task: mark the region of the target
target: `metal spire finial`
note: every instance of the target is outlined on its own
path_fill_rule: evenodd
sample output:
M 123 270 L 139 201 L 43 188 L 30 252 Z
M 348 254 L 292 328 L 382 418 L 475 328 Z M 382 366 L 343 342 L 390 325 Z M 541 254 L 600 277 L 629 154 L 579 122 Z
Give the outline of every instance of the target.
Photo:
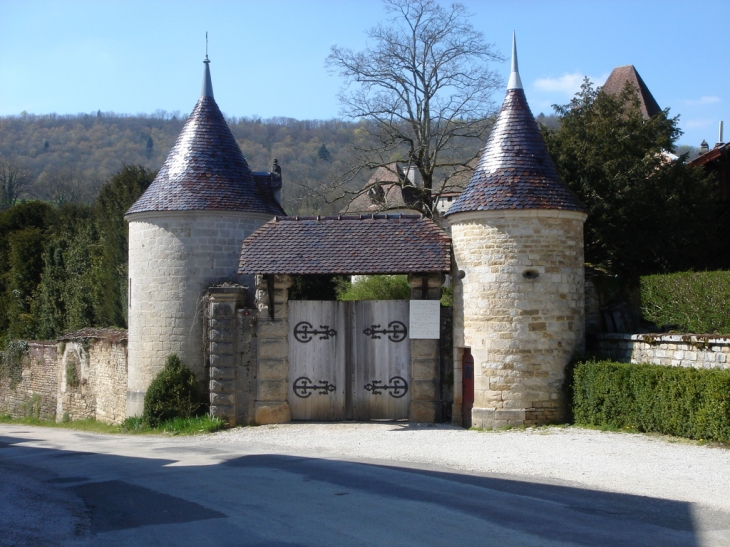
M 518 63 L 516 45 L 516 35 L 513 30 L 512 56 L 511 65 L 511 73 L 509 79 L 507 88 L 508 90 L 515 89 L 523 89 L 523 88 L 518 68 Z
M 208 97 L 213 98 L 212 80 L 211 79 L 209 65 L 210 61 L 208 57 L 208 33 L 206 30 L 206 54 L 204 62 L 205 66 L 202 94 L 203 97 Z

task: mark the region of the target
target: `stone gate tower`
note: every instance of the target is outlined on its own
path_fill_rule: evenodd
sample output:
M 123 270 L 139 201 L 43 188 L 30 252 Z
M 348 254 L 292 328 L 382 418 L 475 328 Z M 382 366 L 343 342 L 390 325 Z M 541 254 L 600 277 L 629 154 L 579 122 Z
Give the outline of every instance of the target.
M 214 100 L 208 60 L 206 55 L 202 95 L 153 183 L 127 213 L 125 218 L 129 223 L 129 319 L 127 416 L 142 414 L 144 394 L 150 382 L 164 365 L 167 355 L 174 353 L 204 381 L 204 368 L 202 298 L 206 289 L 214 284 L 226 281 L 250 284 L 236 275 L 242 241 L 273 216 L 286 214 L 275 198 L 273 186 L 253 175 L 219 108 Z
M 454 348 L 470 348 L 474 359 L 474 404 L 471 417 L 473 426 L 491 428 L 512 425 L 535 425 L 561 420 L 564 414 L 562 391 L 565 368 L 575 350 L 582 345 L 584 333 L 584 278 L 583 225 L 587 216 L 583 206 L 558 175 L 526 100 L 518 70 L 516 48 L 513 36 L 512 68 L 505 99 L 480 161 L 467 188 L 447 213 L 451 225 L 454 257 Z

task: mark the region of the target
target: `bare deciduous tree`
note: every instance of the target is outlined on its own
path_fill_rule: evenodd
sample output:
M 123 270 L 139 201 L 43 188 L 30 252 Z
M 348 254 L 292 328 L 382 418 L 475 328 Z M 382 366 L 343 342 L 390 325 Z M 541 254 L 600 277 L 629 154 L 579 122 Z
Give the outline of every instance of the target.
M 490 69 L 490 63 L 504 59 L 469 22 L 469 14 L 462 4 L 453 4 L 445 8 L 432 0 L 383 0 L 389 19 L 366 32 L 371 45 L 359 52 L 334 45 L 326 61 L 329 70 L 344 77 L 346 83 L 340 95 L 344 116 L 364 122 L 362 126 L 370 135 L 360 144 L 358 162 L 336 182 L 341 185 L 361 169 L 372 169 L 395 161 L 417 170 L 423 185 L 425 209 L 430 209 L 430 194 L 445 187 L 436 179 L 464 169 L 475 154 L 463 155 L 464 139 L 484 139 L 495 106 L 490 97 L 501 84 L 500 76 Z
M 44 200 L 59 206 L 68 203 L 91 203 L 96 196 L 101 185 L 98 179 L 86 175 L 78 170 L 71 167 L 62 167 L 51 171 L 45 171 L 39 176 L 32 189 L 34 195 Z
M 30 171 L 18 163 L 8 160 L 0 158 L 0 210 L 12 207 L 23 194 L 29 186 L 31 180 Z

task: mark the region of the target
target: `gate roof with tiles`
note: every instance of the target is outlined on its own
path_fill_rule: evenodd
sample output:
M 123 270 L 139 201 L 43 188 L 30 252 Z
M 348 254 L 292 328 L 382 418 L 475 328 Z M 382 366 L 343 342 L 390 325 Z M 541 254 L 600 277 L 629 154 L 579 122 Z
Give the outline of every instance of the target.
M 419 215 L 385 214 L 320 217 L 275 217 L 246 239 L 243 244 L 239 269 L 239 274 L 392 274 L 446 272 L 450 270 L 451 239 L 434 222 Z

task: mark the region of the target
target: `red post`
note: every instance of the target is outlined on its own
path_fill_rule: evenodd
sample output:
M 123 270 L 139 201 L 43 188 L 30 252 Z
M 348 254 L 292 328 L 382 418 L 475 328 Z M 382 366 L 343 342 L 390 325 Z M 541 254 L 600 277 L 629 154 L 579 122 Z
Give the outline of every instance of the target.
M 469 348 L 465 348 L 462 359 L 462 423 L 465 428 L 470 428 L 472 424 L 471 413 L 474 401 L 474 359 Z

